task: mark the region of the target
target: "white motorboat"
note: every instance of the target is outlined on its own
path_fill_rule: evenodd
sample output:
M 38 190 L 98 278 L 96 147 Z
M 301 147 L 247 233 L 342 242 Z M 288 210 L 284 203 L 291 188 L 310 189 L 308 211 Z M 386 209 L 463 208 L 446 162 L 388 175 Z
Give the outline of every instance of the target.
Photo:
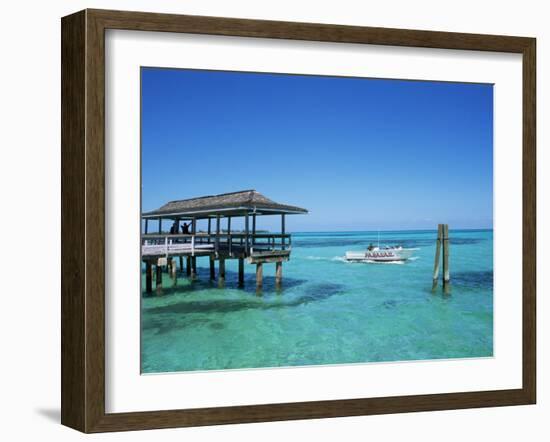
M 345 257 L 346 260 L 352 262 L 384 262 L 405 261 L 411 258 L 414 252 L 418 248 L 404 248 L 400 246 L 390 247 L 370 246 L 364 251 L 350 251 L 346 252 Z

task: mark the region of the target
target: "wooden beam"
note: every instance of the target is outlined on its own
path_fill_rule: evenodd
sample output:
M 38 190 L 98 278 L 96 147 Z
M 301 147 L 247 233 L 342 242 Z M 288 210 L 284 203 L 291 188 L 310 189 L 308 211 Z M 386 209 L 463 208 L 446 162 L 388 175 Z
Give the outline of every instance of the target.
M 158 231 L 159 234 L 163 233 L 162 232 L 162 218 L 159 218 Z
M 145 219 L 145 224 L 144 233 L 147 234 L 148 232 L 148 219 Z
M 191 262 L 191 258 L 189 255 L 186 259 L 186 273 L 187 277 L 190 277 L 191 275 L 191 266 L 192 268 Z
M 208 221 L 208 226 L 207 230 L 208 236 L 208 243 L 211 243 L 211 237 L 210 239 L 211 231 L 211 219 L 209 216 Z
M 183 273 L 184 264 L 183 263 L 183 256 L 179 256 L 179 268 L 181 273 Z
M 196 256 L 192 256 L 191 259 L 191 276 L 193 280 L 195 278 L 197 274 L 196 261 L 197 260 Z

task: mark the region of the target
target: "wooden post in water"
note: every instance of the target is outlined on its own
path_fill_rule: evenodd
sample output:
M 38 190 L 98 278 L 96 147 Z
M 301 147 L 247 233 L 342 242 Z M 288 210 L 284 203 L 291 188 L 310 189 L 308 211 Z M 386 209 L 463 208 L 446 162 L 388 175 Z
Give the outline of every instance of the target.
M 443 225 L 439 223 L 438 227 L 438 231 L 436 243 L 435 261 L 434 264 L 433 278 L 432 291 L 436 290 L 438 283 L 439 272 L 440 260 L 440 254 L 442 243 L 443 229 Z
M 223 284 L 225 281 L 225 260 L 224 258 L 220 258 L 219 261 L 219 272 L 218 279 L 219 283 L 223 285 Z
M 179 268 L 181 273 L 183 273 L 184 264 L 183 263 L 183 256 L 179 256 Z
M 449 231 L 448 224 L 444 224 L 443 227 L 443 287 L 445 294 L 450 293 L 450 280 L 449 257 Z
M 241 256 L 238 260 L 238 285 L 242 287 L 244 284 L 244 260 Z
M 186 273 L 187 277 L 190 277 L 191 275 L 191 258 L 189 255 L 186 259 Z
M 176 260 L 174 259 L 172 259 L 170 265 L 169 270 L 170 268 L 170 275 L 173 281 L 173 285 L 176 286 L 177 284 L 177 267 Z
M 193 279 L 195 278 L 197 273 L 196 262 L 196 256 L 192 256 L 191 259 L 191 278 Z
M 257 289 L 261 289 L 263 284 L 263 264 L 261 263 L 257 263 L 256 268 L 256 287 Z
M 157 262 L 156 269 L 156 289 L 157 295 L 161 295 L 162 293 L 162 266 L 158 265 L 158 263 Z
M 151 295 L 152 291 L 152 275 L 151 268 L 152 266 L 150 261 L 146 261 L 146 267 L 145 271 L 146 275 L 146 293 Z
M 275 278 L 276 286 L 280 286 L 282 282 L 282 262 L 276 262 L 276 274 Z
M 215 263 L 214 256 L 210 256 L 209 260 L 210 262 L 210 278 L 211 280 L 215 280 L 216 276 L 215 275 Z

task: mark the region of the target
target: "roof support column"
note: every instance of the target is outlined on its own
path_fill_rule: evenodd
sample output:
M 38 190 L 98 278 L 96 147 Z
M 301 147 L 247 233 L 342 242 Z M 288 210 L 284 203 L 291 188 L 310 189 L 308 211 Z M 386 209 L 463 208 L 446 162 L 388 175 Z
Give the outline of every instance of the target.
M 245 215 L 245 253 L 247 257 L 249 254 L 249 215 L 247 212 Z
M 285 250 L 285 239 L 284 234 L 285 236 L 285 214 L 282 214 L 281 217 L 281 234 L 283 235 L 282 240 L 282 250 Z
M 252 245 L 253 247 L 255 243 L 256 227 L 256 215 L 255 212 L 252 216 Z
M 161 234 L 162 232 L 162 218 L 159 218 L 158 229 L 158 233 Z
M 145 219 L 145 223 L 144 232 L 146 235 L 148 232 L 148 219 Z
M 227 217 L 227 231 L 228 237 L 227 235 L 228 247 L 228 251 L 230 256 L 232 256 L 232 247 L 231 228 L 231 216 Z
M 219 242 L 220 228 L 220 216 L 219 213 L 216 217 L 216 231 L 215 248 L 216 254 L 219 254 L 219 248 L 220 240 Z

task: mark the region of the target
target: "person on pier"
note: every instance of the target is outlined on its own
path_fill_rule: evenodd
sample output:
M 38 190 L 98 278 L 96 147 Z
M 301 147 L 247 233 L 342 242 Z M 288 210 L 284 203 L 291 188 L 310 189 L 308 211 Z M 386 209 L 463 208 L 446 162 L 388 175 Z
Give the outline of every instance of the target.
M 183 226 L 182 227 L 182 234 L 190 234 L 190 231 L 189 230 L 190 224 L 188 224 L 184 222 Z
M 174 221 L 170 229 L 170 234 L 177 234 L 179 231 L 179 221 Z

